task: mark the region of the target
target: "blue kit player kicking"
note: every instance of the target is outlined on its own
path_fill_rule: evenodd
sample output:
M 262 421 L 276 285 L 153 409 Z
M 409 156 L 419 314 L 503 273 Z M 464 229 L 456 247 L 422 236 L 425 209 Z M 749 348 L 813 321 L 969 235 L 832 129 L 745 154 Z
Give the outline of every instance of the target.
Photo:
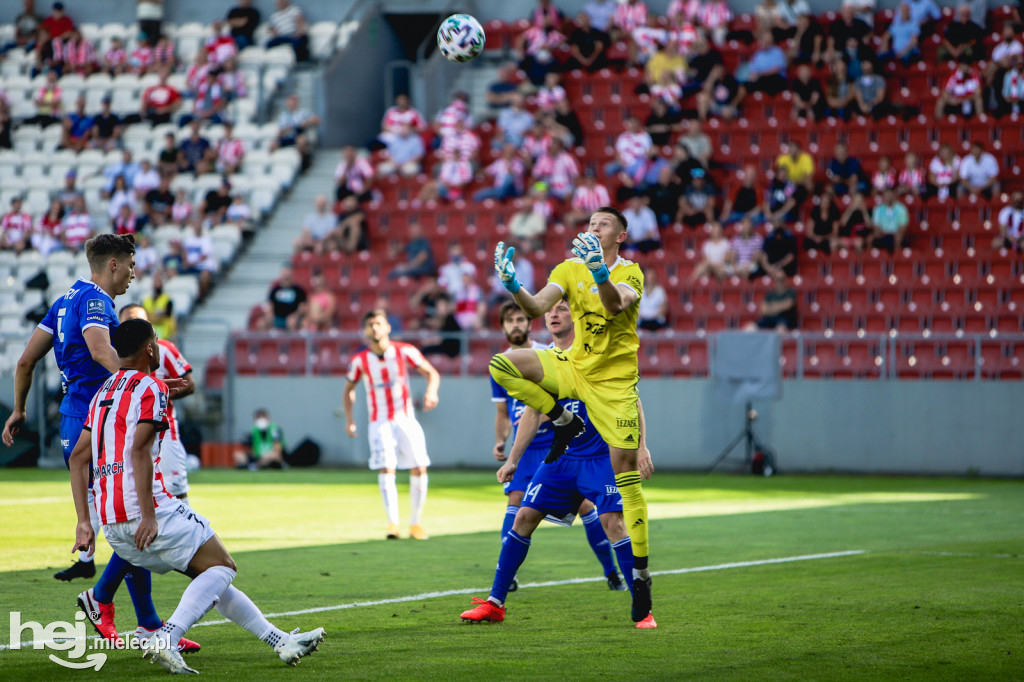
M 524 438 L 526 445 L 512 477 L 503 484 L 508 503 L 500 535 L 503 541 L 512 527 L 525 493 L 534 474 L 550 450 L 553 435 L 550 426 L 546 423 L 538 425 L 532 438 Z M 612 549 L 593 504 L 585 499 L 579 509 L 588 541 L 601 564 L 610 589 L 624 591 L 627 587 L 617 571 Z M 497 461 L 506 461 L 505 446 L 511 431 L 514 443 L 518 441 L 518 424 L 527 406 L 508 395 L 507 391 L 491 377 L 492 400 L 497 406 L 495 421 L 496 440 L 493 453 Z M 530 340 L 530 320 L 514 301 L 505 301 L 498 312 L 503 332 L 512 349 L 527 348 L 544 348 L 541 344 Z M 573 335 L 572 323 L 560 314 L 547 319 L 549 331 L 566 342 L 566 347 L 570 346 Z M 509 589 L 514 592 L 519 586 L 514 577 Z
M 580 400 L 561 400 L 563 407 L 580 417 L 585 424 L 585 431 L 571 443 L 567 453 L 554 463 L 541 463 L 532 477 L 512 526 L 504 537 L 491 592 L 487 599 L 473 598 L 474 608 L 461 613 L 462 620 L 473 622 L 502 622 L 506 616 L 504 604 L 511 582 L 527 556 L 533 532 L 545 517 L 565 525 L 570 525 L 584 500 L 591 500 L 618 559 L 620 569 L 627 575 L 632 575 L 633 557 L 631 544 L 622 515 L 622 500 L 617 490 L 608 447 L 587 417 L 586 407 Z M 500 482 L 512 481 L 528 444 L 540 425 L 541 416 L 535 409 L 525 409 L 509 458 L 497 473 Z M 557 303 L 544 317 L 558 348 L 571 346 L 572 333 L 558 333 L 563 329 L 573 329 L 569 305 L 564 300 Z M 654 469 L 644 439 L 645 427 L 642 408 L 638 405 L 640 438 L 638 457 L 639 469 L 644 478 L 649 478 Z M 655 628 L 657 624 L 649 611 L 645 614 L 632 614 L 638 628 Z
M 110 375 L 119 370 L 120 362 L 111 342 L 111 334 L 118 325 L 113 298 L 126 292 L 134 276 L 135 248 L 133 235 L 100 234 L 86 241 L 85 250 L 91 272 L 90 280 L 79 279 L 51 307 L 30 338 L 18 362 L 15 375 L 14 408 L 4 427 L 2 439 L 6 446 L 12 445 L 26 418 L 26 404 L 35 367 L 52 348 L 65 392 L 60 408 L 61 418 L 60 436 L 66 465 L 83 429 L 92 398 Z M 121 640 L 114 625 L 113 597 L 122 580 L 126 579 L 141 631 L 151 632 L 163 627 L 152 600 L 150 571 L 133 566 L 114 553 L 95 586 L 79 595 L 78 603 L 99 633 L 116 644 Z M 60 580 L 94 577 L 95 571 L 92 550 L 80 553 L 80 561 L 53 576 Z M 198 651 L 199 644 L 182 638 L 178 648 L 183 651 Z M 98 518 L 93 515 L 93 525 L 98 530 Z

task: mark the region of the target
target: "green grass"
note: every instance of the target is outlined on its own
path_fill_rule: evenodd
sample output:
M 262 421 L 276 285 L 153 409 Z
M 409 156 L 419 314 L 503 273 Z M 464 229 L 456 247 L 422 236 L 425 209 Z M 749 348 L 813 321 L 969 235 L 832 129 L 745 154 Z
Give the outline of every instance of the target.
M 788 563 L 725 568 L 655 577 L 654 594 L 658 630 L 641 632 L 630 627 L 628 594 L 609 592 L 601 582 L 525 588 L 510 596 L 507 621 L 499 625 L 467 625 L 458 618 L 472 595 L 447 596 L 273 618 L 281 628 L 325 626 L 328 635 L 320 651 L 293 670 L 284 668 L 264 645 L 234 625 L 197 626 L 191 633 L 205 648 L 189 660 L 204 675 L 222 679 L 463 679 L 572 680 L 597 678 L 727 680 L 1024 680 L 1024 492 L 1017 481 L 912 478 L 695 476 L 659 473 L 646 487 L 651 512 L 652 570 L 673 570 L 853 550 L 863 554 Z M 429 542 L 384 542 L 382 512 L 373 473 L 341 471 L 250 473 L 204 471 L 193 476 L 193 505 L 211 520 L 240 567 L 236 583 L 268 614 L 470 588 L 486 597 L 499 547 L 497 532 L 505 505 L 491 473 L 432 471 L 426 523 L 433 536 Z M 0 469 L 0 645 L 10 642 L 7 612 L 22 611 L 22 621 L 72 620 L 75 596 L 87 582 L 57 583 L 50 574 L 68 563 L 74 524 L 66 473 Z M 519 577 L 526 584 L 599 575 L 599 568 L 580 529 L 541 528 Z M 58 668 L 43 650 L 0 650 L 0 680 L 57 680 L 98 674 Z M 129 652 L 111 652 L 102 679 L 161 679 L 164 673 Z M 187 581 L 179 575 L 154 579 L 154 597 L 162 615 L 170 615 Z M 119 629 L 135 626 L 129 599 L 124 589 L 117 595 Z M 101 563 L 110 552 L 101 541 Z

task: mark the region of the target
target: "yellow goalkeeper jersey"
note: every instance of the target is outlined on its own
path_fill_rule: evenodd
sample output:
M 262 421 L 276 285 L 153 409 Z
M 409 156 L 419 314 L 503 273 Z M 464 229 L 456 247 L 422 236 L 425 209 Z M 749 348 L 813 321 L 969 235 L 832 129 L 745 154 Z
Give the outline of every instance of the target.
M 565 260 L 555 268 L 549 277 L 549 283 L 556 285 L 567 295 L 574 323 L 575 337 L 569 353 L 577 368 L 591 383 L 607 380 L 635 379 L 638 371 L 638 347 L 637 324 L 639 301 L 644 292 L 644 275 L 639 265 L 620 256 L 610 269 L 610 281 L 617 286 L 622 283 L 637 292 L 637 300 L 618 315 L 611 316 L 601 301 L 592 274 L 580 258 Z

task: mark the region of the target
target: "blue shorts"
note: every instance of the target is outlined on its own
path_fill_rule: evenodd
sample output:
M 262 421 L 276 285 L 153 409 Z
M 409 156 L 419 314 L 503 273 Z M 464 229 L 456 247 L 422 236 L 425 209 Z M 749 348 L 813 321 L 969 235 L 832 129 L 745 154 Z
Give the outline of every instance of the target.
M 74 417 L 62 414 L 60 426 L 60 434 L 62 450 L 65 463 L 67 467 L 69 459 L 74 448 L 77 443 L 83 429 L 85 417 Z
M 595 504 L 598 514 L 622 512 L 622 499 L 618 492 L 609 457 L 576 458 L 569 456 L 563 456 L 553 464 L 543 463 L 536 472 L 524 496 L 522 505 L 545 513 L 550 521 L 564 525 L 571 525 L 583 500 L 587 499 Z
M 543 462 L 548 452 L 548 447 L 542 450 L 528 448 L 524 453 L 518 465 L 512 481 L 503 484 L 505 494 L 507 495 L 515 491 L 525 492 L 539 467 Z

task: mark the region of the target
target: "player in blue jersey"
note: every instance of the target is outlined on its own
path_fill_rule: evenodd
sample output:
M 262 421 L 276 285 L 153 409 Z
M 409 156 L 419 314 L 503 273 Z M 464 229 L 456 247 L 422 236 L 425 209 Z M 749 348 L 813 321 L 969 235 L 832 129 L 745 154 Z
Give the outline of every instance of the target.
M 502 542 L 512 527 L 525 493 L 534 474 L 550 450 L 553 434 L 549 424 L 538 424 L 532 438 L 524 439 L 526 444 L 511 479 L 503 483 L 507 504 L 501 535 Z M 612 549 L 593 504 L 585 499 L 579 509 L 588 541 L 601 564 L 609 589 L 624 591 L 627 587 L 617 571 Z M 510 433 L 516 442 L 517 427 L 527 406 L 510 395 L 491 377 L 492 401 L 496 403 L 495 431 L 496 439 L 493 454 L 498 461 L 506 462 L 505 446 Z M 510 345 L 509 350 L 524 348 L 545 348 L 542 344 L 530 340 L 530 321 L 518 305 L 510 300 L 502 304 L 499 314 L 503 332 Z M 561 316 L 554 316 L 548 330 L 572 341 L 573 331 L 572 324 L 564 325 Z M 509 589 L 514 592 L 519 586 L 514 576 Z
M 474 608 L 461 613 L 463 620 L 473 622 L 502 622 L 506 616 L 504 604 L 510 582 L 526 558 L 533 532 L 545 517 L 563 525 L 570 525 L 584 500 L 592 500 L 624 574 L 631 575 L 633 567 L 632 547 L 622 515 L 622 500 L 618 492 L 607 445 L 587 417 L 586 406 L 578 400 L 561 400 L 563 407 L 580 417 L 586 424 L 585 432 L 572 442 L 566 454 L 554 463 L 542 463 L 533 475 L 513 524 L 504 539 L 490 595 L 487 599 L 473 598 Z M 541 423 L 542 416 L 534 409 L 525 409 L 508 460 L 499 470 L 497 476 L 500 481 L 512 480 L 529 441 Z M 545 320 L 554 337 L 556 348 L 569 348 L 572 340 L 572 320 L 568 304 L 563 300 L 546 313 Z M 639 470 L 645 479 L 651 476 L 653 468 L 644 435 L 645 427 L 642 408 L 638 403 L 640 440 L 638 455 Z M 638 629 L 657 627 L 650 611 L 645 616 L 635 617 Z
M 107 378 L 121 366 L 111 341 L 111 333 L 119 324 L 112 299 L 126 292 L 134 277 L 135 249 L 133 235 L 100 234 L 86 242 L 85 249 L 91 272 L 90 280 L 79 279 L 51 307 L 30 338 L 18 362 L 15 375 L 14 408 L 4 427 L 1 440 L 9 447 L 24 424 L 26 404 L 35 367 L 52 348 L 61 374 L 64 394 L 60 409 L 61 417 L 60 433 L 64 458 L 67 462 L 83 428 L 91 400 Z M 152 601 L 150 572 L 133 566 L 114 554 L 95 586 L 79 595 L 78 601 L 90 621 L 101 635 L 116 642 L 120 639 L 114 626 L 113 594 L 126 578 L 140 627 L 152 631 L 162 626 Z M 78 562 L 54 576 L 60 580 L 94 577 L 95 570 L 92 552 L 83 551 Z M 198 650 L 196 643 L 182 640 L 186 650 Z M 94 530 L 98 531 L 98 518 L 93 516 Z

